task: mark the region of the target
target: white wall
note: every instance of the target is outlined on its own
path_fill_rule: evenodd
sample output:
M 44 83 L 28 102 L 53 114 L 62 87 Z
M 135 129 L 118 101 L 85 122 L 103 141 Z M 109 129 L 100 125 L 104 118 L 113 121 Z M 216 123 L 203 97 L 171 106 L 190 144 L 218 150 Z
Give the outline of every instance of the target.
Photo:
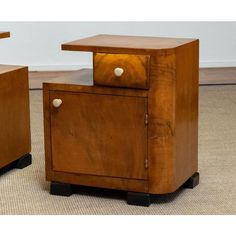
M 0 63 L 9 64 L 29 65 L 30 70 L 53 70 L 76 69 L 85 66 L 91 66 L 92 60 L 91 53 L 81 52 L 75 52 L 61 51 L 60 47 L 61 43 L 98 34 L 116 34 L 133 35 L 156 36 L 200 38 L 200 67 L 213 67 L 236 66 L 236 22 L 0 22 L 0 31 L 11 31 L 11 39 L 0 40 Z

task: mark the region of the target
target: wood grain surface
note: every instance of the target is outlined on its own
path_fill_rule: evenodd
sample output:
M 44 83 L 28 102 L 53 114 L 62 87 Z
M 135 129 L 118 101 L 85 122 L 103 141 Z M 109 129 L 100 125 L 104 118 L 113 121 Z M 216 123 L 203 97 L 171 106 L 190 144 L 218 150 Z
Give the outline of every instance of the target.
M 176 70 L 176 87 L 175 110 L 175 130 L 176 136 L 175 147 L 176 151 L 175 170 L 175 184 L 176 188 L 181 185 L 191 176 L 198 170 L 198 102 L 199 98 L 198 94 L 199 74 L 199 41 L 196 41 L 183 47 L 179 47 L 177 51 Z
M 46 173 L 48 174 L 47 179 L 49 181 L 57 181 L 63 183 L 67 183 L 88 186 L 106 188 L 111 189 L 115 189 L 128 191 L 141 192 L 148 192 L 148 180 L 135 179 L 121 178 L 96 175 L 88 175 L 84 174 L 72 173 L 57 171 L 53 171 Z
M 44 89 L 61 91 L 90 93 L 114 95 L 123 96 L 145 97 L 147 97 L 148 91 L 144 90 L 127 88 L 127 89 L 111 87 L 98 86 L 94 85 L 93 78 L 93 70 L 89 69 L 82 69 L 84 70 L 79 70 L 72 74 L 69 74 L 69 76 L 61 77 L 50 80 L 48 82 L 44 82 L 43 85 Z
M 193 39 L 174 38 L 154 37 L 135 36 L 107 35 L 98 35 L 90 37 L 62 44 L 62 50 L 79 51 L 104 52 L 109 53 L 128 53 L 135 54 L 142 53 L 140 54 L 157 53 L 173 53 L 175 48 L 188 43 L 189 43 L 195 40 Z
M 147 112 L 147 100 L 143 98 L 108 95 L 58 92 L 50 92 L 50 102 L 57 98 L 62 99 L 62 105 L 58 108 L 54 108 L 51 104 L 51 137 L 53 165 L 53 170 L 66 172 L 117 177 L 139 179 L 147 179 L 147 172 L 144 166 L 145 160 L 147 157 L 147 127 L 145 124 L 145 115 Z M 69 154 L 68 158 L 64 157 Z
M 0 145 L 1 149 L 0 162 L 0 168 L 8 164 L 26 154 L 31 152 L 30 129 L 29 100 L 28 83 L 28 68 L 26 67 L 5 66 L 1 65 L 0 68 L 0 135 Z
M 1 32 L 0 30 L 0 39 L 5 38 L 11 37 L 10 36 L 10 32 Z
M 235 85 L 236 83 L 236 67 L 216 67 L 212 68 L 200 68 L 199 73 L 199 84 L 202 85 Z
M 119 54 L 115 54 L 95 53 L 93 59 L 94 81 L 95 84 L 113 87 L 122 87 L 135 88 L 148 89 L 149 85 L 149 61 L 150 55 L 139 55 Z M 118 78 L 114 73 L 115 68 L 122 68 L 124 71 L 122 75 Z
M 148 123 L 148 146 L 149 168 L 149 191 L 152 193 L 164 193 L 171 192 L 173 188 L 175 176 L 174 170 L 175 152 L 175 132 L 174 134 L 175 122 L 175 71 L 176 67 L 175 62 L 176 58 L 174 53 L 173 55 L 161 56 L 156 56 L 151 58 L 151 63 L 150 86 L 148 97 L 149 125 Z

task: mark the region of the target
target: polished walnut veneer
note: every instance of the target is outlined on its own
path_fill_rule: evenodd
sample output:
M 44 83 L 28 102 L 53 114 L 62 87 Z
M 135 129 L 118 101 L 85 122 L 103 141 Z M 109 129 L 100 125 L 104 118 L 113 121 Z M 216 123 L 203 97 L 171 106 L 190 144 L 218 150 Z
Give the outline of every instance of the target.
M 13 167 L 21 169 L 31 164 L 31 155 L 29 154 L 31 150 L 30 131 L 29 99 L 28 82 L 28 67 L 5 65 L 0 65 L 0 134 L 0 166 L 1 172 Z M 0 38 L 11 36 L 8 32 L 4 33 L 0 33 Z
M 0 39 L 5 38 L 11 37 L 10 36 L 10 32 L 4 32 L 0 31 Z
M 149 62 L 150 56 L 144 55 L 115 54 L 99 53 L 94 53 L 93 61 L 94 69 L 94 81 L 96 85 L 102 85 L 119 87 L 136 88 L 140 88 L 147 89 L 149 86 Z M 113 72 L 116 67 L 118 75 Z
M 161 194 L 173 192 L 183 185 L 187 187 L 193 187 L 197 185 L 199 180 L 197 159 L 198 147 L 198 80 L 199 58 L 199 41 L 192 39 L 181 39 L 146 37 L 100 35 L 61 45 L 63 50 L 89 51 L 93 52 L 93 70 L 81 70 L 66 78 L 59 78 L 44 84 L 44 118 L 45 132 L 46 174 L 47 180 L 52 181 L 51 188 L 51 194 L 71 195 L 71 189 L 70 184 L 76 184 L 117 189 L 128 191 L 128 204 L 150 205 L 149 194 Z M 82 86 L 79 81 L 86 81 Z

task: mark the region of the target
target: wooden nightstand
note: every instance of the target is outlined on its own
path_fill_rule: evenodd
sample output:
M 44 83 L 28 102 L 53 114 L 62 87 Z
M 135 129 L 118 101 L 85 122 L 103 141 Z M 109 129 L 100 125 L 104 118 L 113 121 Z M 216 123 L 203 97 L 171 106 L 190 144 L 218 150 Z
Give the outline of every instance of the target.
M 58 79 L 43 85 L 44 100 L 45 147 L 46 155 L 46 179 L 51 182 L 51 194 L 68 196 L 72 194 L 72 184 L 118 189 L 128 191 L 127 203 L 148 206 L 150 202 L 150 194 L 161 194 L 173 192 L 182 186 L 192 188 L 198 184 L 199 178 L 197 163 L 198 143 L 198 78 L 199 56 L 199 41 L 192 39 L 182 39 L 147 37 L 100 35 L 61 45 L 63 50 L 82 51 L 93 51 L 93 70 L 82 70 L 67 78 Z
M 24 67 L 8 65 L 0 65 L 0 134 L 0 153 L 1 151 L 0 160 L 0 173 L 3 173 L 7 170 L 13 168 L 17 168 L 21 169 L 31 164 L 31 154 L 29 154 L 31 150 L 30 131 L 29 97 L 28 84 L 28 68 Z M 0 32 L 0 38 L 5 38 L 10 36 L 9 32 Z

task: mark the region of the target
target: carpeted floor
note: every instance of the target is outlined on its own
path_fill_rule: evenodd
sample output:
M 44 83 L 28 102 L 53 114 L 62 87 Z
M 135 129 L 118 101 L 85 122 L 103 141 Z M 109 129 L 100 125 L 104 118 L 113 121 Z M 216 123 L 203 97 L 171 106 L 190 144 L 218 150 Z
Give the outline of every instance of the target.
M 125 193 L 121 191 L 102 190 L 82 187 L 77 189 L 77 193 L 68 198 L 66 197 L 51 196 L 49 193 L 49 183 L 45 182 L 44 165 L 43 120 L 42 119 L 42 100 L 41 91 L 31 91 L 31 114 L 32 146 L 33 164 L 29 167 L 22 170 L 13 170 L 0 176 L 0 214 L 111 214 L 200 214 L 236 214 L 236 103 L 236 86 L 208 86 L 204 87 L 200 87 L 200 109 L 199 142 L 199 170 L 201 178 L 200 185 L 192 190 L 183 189 L 173 194 L 165 196 L 154 196 L 153 203 L 149 208 L 144 207 L 130 206 L 126 204 Z

